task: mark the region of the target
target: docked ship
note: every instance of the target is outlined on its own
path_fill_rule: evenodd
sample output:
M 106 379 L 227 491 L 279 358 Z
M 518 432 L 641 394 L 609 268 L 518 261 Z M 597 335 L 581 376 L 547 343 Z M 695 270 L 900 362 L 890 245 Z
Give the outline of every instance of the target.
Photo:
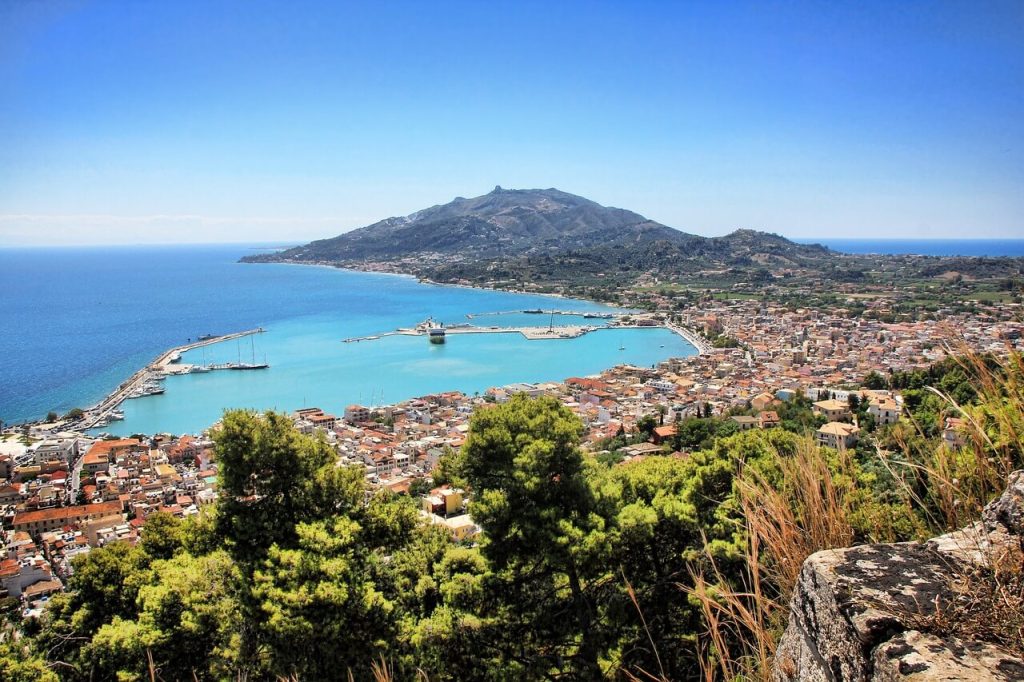
M 443 323 L 439 323 L 430 318 L 417 325 L 417 330 L 421 332 L 425 332 L 428 337 L 430 343 L 435 344 L 444 344 L 446 341 L 446 332 Z

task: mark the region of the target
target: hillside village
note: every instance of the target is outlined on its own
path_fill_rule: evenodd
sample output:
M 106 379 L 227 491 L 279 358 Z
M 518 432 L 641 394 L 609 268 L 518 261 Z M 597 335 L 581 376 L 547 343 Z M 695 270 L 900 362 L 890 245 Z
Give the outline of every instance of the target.
M 423 518 L 446 527 L 456 541 L 470 541 L 479 530 L 466 512 L 463 491 L 448 486 L 433 488 L 430 478 L 447 452 L 457 450 L 465 440 L 470 414 L 518 393 L 554 396 L 578 415 L 585 427 L 584 447 L 617 464 L 652 456 L 687 457 L 678 428 L 688 420 L 717 419 L 729 431 L 791 427 L 779 416 L 798 401 L 809 410 L 818 443 L 832 448 L 853 448 L 876 429 L 898 421 L 905 412 L 901 394 L 883 385 L 891 373 L 925 368 L 963 349 L 995 353 L 1024 348 L 1017 304 L 992 304 L 979 314 L 948 315 L 944 320 L 890 323 L 809 309 L 798 310 L 748 300 L 720 302 L 669 315 L 671 327 L 700 332 L 707 339 L 730 338 L 734 347 L 718 348 L 702 342 L 700 355 L 669 360 L 654 367 L 616 366 L 594 376 L 491 388 L 482 395 L 469 396 L 456 392 L 434 394 L 386 406 L 347 405 L 338 409 L 306 408 L 291 415 L 302 433 L 322 435 L 337 451 L 339 466 L 362 466 L 371 485 L 421 497 Z M 144 438 L 98 439 L 79 432 L 65 432 L 59 423 L 34 425 L 26 432 L 7 432 L 0 443 L 0 513 L 3 523 L 0 595 L 16 600 L 24 616 L 37 616 L 51 594 L 61 591 L 72 570 L 71 558 L 114 541 L 136 542 L 149 514 L 162 511 L 180 517 L 197 514 L 217 497 L 217 464 L 210 432 L 200 435 L 153 434 Z M 944 441 L 953 448 L 962 443 L 956 418 L 942 423 Z M 881 385 L 864 386 L 869 375 L 882 380 Z

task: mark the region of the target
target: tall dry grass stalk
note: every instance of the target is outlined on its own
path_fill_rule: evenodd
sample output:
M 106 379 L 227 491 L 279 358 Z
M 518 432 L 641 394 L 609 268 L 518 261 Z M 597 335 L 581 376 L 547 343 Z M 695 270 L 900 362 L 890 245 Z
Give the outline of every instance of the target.
M 975 405 L 962 406 L 950 397 L 937 390 L 931 389 L 950 406 L 950 411 L 964 421 L 968 444 L 960 452 L 966 452 L 965 464 L 974 475 L 966 480 L 973 486 L 969 491 L 964 489 L 964 480 L 958 481 L 963 506 L 978 514 L 987 502 L 1002 491 L 1009 473 L 1024 464 L 1021 457 L 1024 440 L 1024 359 L 1019 353 L 1010 352 L 1006 357 L 995 359 L 993 369 L 984 357 L 965 348 L 957 357 L 961 366 L 972 380 L 978 396 Z
M 768 680 L 775 649 L 776 638 L 773 634 L 781 610 L 779 602 L 768 597 L 765 592 L 759 562 L 759 550 L 757 538 L 752 535 L 748 558 L 755 561 L 748 562 L 744 582 L 748 589 L 732 589 L 715 562 L 711 560 L 709 573 L 695 572 L 691 574 L 692 586 L 684 586 L 685 593 L 699 604 L 706 626 L 706 636 L 699 640 L 699 656 L 704 680 L 729 679 Z
M 941 533 L 964 527 L 977 520 L 986 504 L 1003 490 L 1009 473 L 1024 465 L 1024 357 L 1011 350 L 1001 358 L 982 355 L 960 342 L 947 346 L 950 353 L 970 380 L 977 395 L 974 405 L 961 405 L 950 395 L 935 387 L 927 387 L 946 406 L 942 415 L 960 419 L 964 425 L 959 434 L 966 440 L 962 447 L 926 440 L 923 426 L 907 415 L 907 422 L 919 438 L 914 442 L 894 429 L 895 440 L 906 457 L 901 461 L 894 461 L 879 452 L 879 460 L 889 471 L 910 506 L 924 518 L 933 533 Z
M 855 489 L 857 482 L 851 454 L 844 449 L 839 451 L 837 471 L 833 473 L 817 445 L 809 438 L 802 440 L 793 456 L 776 455 L 781 476 L 776 486 L 752 469 L 745 469 L 736 480 L 752 549 L 765 548 L 764 552 L 748 552 L 748 560 L 754 560 L 771 584 L 779 586 L 779 595 L 786 603 L 804 561 L 811 554 L 822 549 L 849 546 L 853 541 L 854 535 L 845 498 Z
M 684 587 L 688 595 L 700 605 L 706 626 L 701 657 L 705 679 L 769 679 L 777 641 L 786 623 L 788 602 L 804 561 L 811 554 L 822 549 L 848 546 L 855 535 L 848 514 L 846 496 L 856 488 L 856 478 L 850 453 L 840 450 L 835 474 L 812 439 L 805 438 L 792 456 L 776 453 L 773 467 L 777 472 L 772 481 L 753 468 L 743 468 L 736 481 L 746 525 L 747 544 L 742 585 L 735 587 L 730 585 L 708 553 L 710 568 L 707 572 L 692 574 L 692 586 Z

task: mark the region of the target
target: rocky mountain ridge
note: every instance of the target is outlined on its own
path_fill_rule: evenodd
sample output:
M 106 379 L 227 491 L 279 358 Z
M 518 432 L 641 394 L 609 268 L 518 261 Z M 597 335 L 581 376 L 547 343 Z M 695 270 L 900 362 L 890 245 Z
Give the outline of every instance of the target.
M 509 190 L 498 187 L 488 194 L 472 198 L 459 197 L 446 204 L 433 206 L 402 217 L 392 217 L 353 231 L 276 253 L 246 257 L 247 261 L 325 262 L 344 264 L 415 257 L 446 258 L 464 262 L 571 254 L 613 265 L 623 260 L 641 260 L 645 266 L 666 266 L 692 260 L 703 264 L 736 265 L 759 263 L 800 264 L 836 255 L 822 246 L 797 244 L 781 237 L 744 229 L 723 237 L 709 238 L 682 232 L 625 209 L 602 206 L 594 201 L 552 188 L 546 189 Z

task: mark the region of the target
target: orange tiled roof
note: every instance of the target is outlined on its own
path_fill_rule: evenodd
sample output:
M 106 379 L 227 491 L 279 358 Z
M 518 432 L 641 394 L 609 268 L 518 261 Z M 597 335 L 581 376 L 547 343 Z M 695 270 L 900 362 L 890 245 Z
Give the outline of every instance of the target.
M 15 524 L 40 522 L 61 519 L 69 519 L 75 516 L 89 514 L 95 516 L 111 515 L 122 512 L 122 504 L 116 501 L 96 504 L 79 505 L 70 507 L 49 509 L 20 513 L 15 516 Z

